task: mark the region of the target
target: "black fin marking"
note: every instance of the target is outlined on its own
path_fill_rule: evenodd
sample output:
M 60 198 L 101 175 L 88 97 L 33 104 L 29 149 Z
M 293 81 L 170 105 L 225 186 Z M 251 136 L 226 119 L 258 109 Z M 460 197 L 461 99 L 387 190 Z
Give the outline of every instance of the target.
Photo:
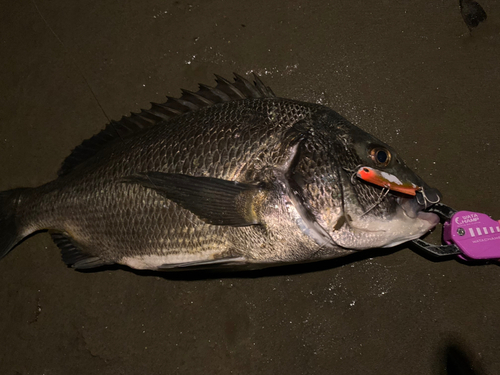
M 148 127 L 152 126 L 180 115 L 219 103 L 245 99 L 275 97 L 275 95 L 269 87 L 265 86 L 256 74 L 254 74 L 254 84 L 239 75 L 235 74 L 234 83 L 216 75 L 217 84 L 215 88 L 206 85 L 200 84 L 197 93 L 183 90 L 180 98 L 167 97 L 167 102 L 160 104 L 154 102 L 149 110 L 143 110 L 139 113 L 133 113 L 129 116 L 124 116 L 118 121 L 111 121 L 101 132 L 86 140 L 80 145 L 76 147 L 64 161 L 58 173 L 59 177 L 68 174 L 78 165 L 94 156 L 97 152 L 117 139 L 123 139 Z
M 255 85 L 250 84 L 250 82 L 241 76 L 235 73 L 234 72 L 235 80 L 234 86 L 240 90 L 240 91 L 245 92 L 247 96 L 255 98 L 268 97 L 275 97 L 274 93 L 268 88 L 268 92 L 264 93 L 260 92 Z
M 254 75 L 255 85 L 259 92 L 263 93 L 263 97 L 275 97 L 275 95 L 269 86 L 265 86 L 261 79 L 260 78 L 256 73 L 252 74 Z
M 15 245 L 25 237 L 21 234 L 23 228 L 19 228 L 16 223 L 16 209 L 22 192 L 29 189 L 19 188 L 21 189 L 16 189 L 0 192 L 0 259 L 10 252 Z
M 196 103 L 200 106 L 211 106 L 215 104 L 214 102 L 207 98 L 203 96 L 188 90 L 182 89 L 183 95 L 190 99 L 188 100 L 192 102 L 192 103 Z
M 230 82 L 224 78 L 216 74 L 216 81 L 222 90 L 226 92 L 230 98 L 245 99 L 246 97 L 237 87 Z
M 60 248 L 63 262 L 67 265 L 73 268 L 78 269 L 85 269 L 94 268 L 106 265 L 113 264 L 112 262 L 107 262 L 102 260 L 98 257 L 93 256 L 86 254 L 77 247 L 74 242 L 70 237 L 63 233 L 57 232 L 50 232 L 51 236 L 56 245 Z
M 232 258 L 218 259 L 207 260 L 203 260 L 181 263 L 164 264 L 159 266 L 157 270 L 164 271 L 169 271 L 186 270 L 190 271 L 195 270 L 218 268 L 230 266 L 239 266 L 243 265 L 247 263 L 247 259 L 243 257 L 236 257 Z
M 216 225 L 245 226 L 258 224 L 258 219 L 252 209 L 252 199 L 259 190 L 257 186 L 208 177 L 195 177 L 186 175 L 155 172 L 148 172 L 135 175 L 125 178 L 123 182 L 136 183 L 154 190 L 192 212 L 207 223 Z
M 227 102 L 231 101 L 231 99 L 225 92 L 221 90 L 217 87 L 213 88 L 209 86 L 203 84 L 199 84 L 200 90 L 197 92 L 205 96 L 211 100 L 215 103 Z

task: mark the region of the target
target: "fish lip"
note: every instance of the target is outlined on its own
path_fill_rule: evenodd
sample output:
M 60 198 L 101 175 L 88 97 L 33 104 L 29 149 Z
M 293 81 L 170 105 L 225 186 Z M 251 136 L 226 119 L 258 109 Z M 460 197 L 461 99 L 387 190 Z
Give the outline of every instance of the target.
M 423 206 L 419 205 L 417 201 L 416 197 L 411 198 L 403 197 L 398 197 L 396 201 L 397 201 L 398 205 L 402 208 L 404 212 L 408 217 L 413 219 L 417 217 L 419 212 L 421 212 L 423 208 Z
M 427 221 L 432 227 L 435 227 L 440 221 L 440 219 L 438 215 L 434 213 L 430 212 L 423 211 L 419 211 L 417 214 L 417 217 L 418 219 Z
M 430 206 L 425 207 L 423 204 L 421 204 L 417 196 L 412 198 L 400 197 L 397 198 L 397 202 L 407 216 L 412 219 L 419 219 L 427 221 L 434 226 L 438 224 L 440 220 L 439 216 L 431 212 L 423 211 Z

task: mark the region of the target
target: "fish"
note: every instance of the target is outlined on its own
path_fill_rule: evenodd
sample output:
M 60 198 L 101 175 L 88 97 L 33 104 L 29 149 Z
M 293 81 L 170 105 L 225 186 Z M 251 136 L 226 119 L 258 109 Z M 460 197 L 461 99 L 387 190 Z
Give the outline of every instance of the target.
M 56 179 L 38 187 L 22 187 L 0 192 L 0 258 L 5 257 L 23 238 L 40 231 L 48 231 L 60 251 L 65 265 L 80 270 L 119 264 L 135 269 L 164 271 L 218 269 L 255 269 L 288 264 L 313 262 L 342 256 L 366 249 L 392 247 L 420 237 L 435 227 L 440 220 L 436 214 L 425 211 L 426 203 L 440 201 L 441 193 L 428 185 L 409 168 L 393 148 L 354 125 L 332 109 L 319 104 L 303 102 L 279 97 L 254 74 L 253 80 L 235 74 L 233 82 L 217 75 L 215 87 L 200 84 L 197 92 L 183 90 L 180 98 L 169 97 L 165 103 L 152 103 L 150 108 L 109 122 L 103 130 L 76 147 L 62 163 Z M 396 176 L 400 184 L 425 188 L 425 196 L 416 191 L 414 196 L 390 190 L 380 199 L 380 187 L 353 176 L 361 165 Z

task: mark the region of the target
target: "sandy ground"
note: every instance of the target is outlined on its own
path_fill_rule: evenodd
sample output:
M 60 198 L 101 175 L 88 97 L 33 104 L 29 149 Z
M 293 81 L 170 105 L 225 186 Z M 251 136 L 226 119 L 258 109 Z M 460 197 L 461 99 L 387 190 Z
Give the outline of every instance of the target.
M 35 186 L 53 179 L 60 164 L 73 147 L 100 130 L 110 119 L 164 100 L 164 95 L 179 95 L 181 87 L 194 90 L 198 82 L 213 84 L 213 72 L 230 77 L 233 71 L 243 74 L 257 71 L 279 96 L 327 104 L 363 128 L 396 147 L 420 176 L 443 192 L 446 203 L 456 208 L 479 211 L 500 219 L 499 174 L 500 5 L 492 0 L 480 1 L 490 17 L 471 36 L 459 13 L 458 1 L 269 1 L 97 1 L 21 0 L 2 3 L 0 11 L 0 177 L 0 190 L 21 186 Z M 475 367 L 475 374 L 500 374 L 500 267 L 493 265 L 471 266 L 455 261 L 433 262 L 402 246 L 397 252 L 375 250 L 359 257 L 262 273 L 198 279 L 135 273 L 122 269 L 82 274 L 66 267 L 47 233 L 27 239 L 0 263 L 0 374 L 445 374 L 446 358 Z

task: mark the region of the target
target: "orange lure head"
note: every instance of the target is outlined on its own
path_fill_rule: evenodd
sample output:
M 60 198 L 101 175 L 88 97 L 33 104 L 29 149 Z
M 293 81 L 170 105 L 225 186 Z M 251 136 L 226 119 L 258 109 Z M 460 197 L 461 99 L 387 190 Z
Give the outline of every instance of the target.
M 359 168 L 356 172 L 357 177 L 365 181 L 381 187 L 386 188 L 390 190 L 399 192 L 405 194 L 415 196 L 417 191 L 420 191 L 422 188 L 413 183 L 408 181 L 403 183 L 399 178 L 394 175 L 377 169 L 365 166 Z

